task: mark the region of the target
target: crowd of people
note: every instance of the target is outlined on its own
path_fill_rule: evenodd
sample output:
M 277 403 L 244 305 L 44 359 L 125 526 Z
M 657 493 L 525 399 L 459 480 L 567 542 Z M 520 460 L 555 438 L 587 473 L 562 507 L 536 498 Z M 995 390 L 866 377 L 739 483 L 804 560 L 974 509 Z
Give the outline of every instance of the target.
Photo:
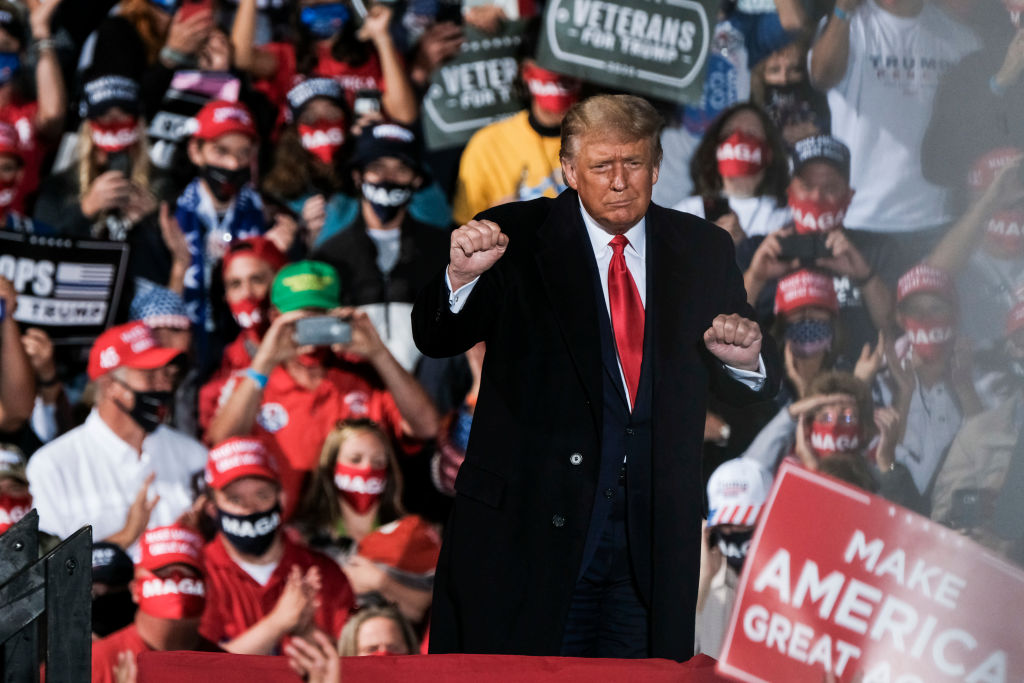
M 14 273 L 0 269 L 0 533 L 36 507 L 41 531 L 58 541 L 85 525 L 93 526 L 94 681 L 134 681 L 134 654 L 151 648 L 287 655 L 298 672 L 330 673 L 327 652 L 354 655 L 427 652 L 433 575 L 487 360 L 484 343 L 455 358 L 431 359 L 416 349 L 410 314 L 419 290 L 449 263 L 449 232 L 495 204 L 559 195 L 566 187 L 559 161 L 561 119 L 577 101 L 609 89 L 536 62 L 543 2 L 283 0 L 0 0 L 0 213 L 7 232 L 128 243 L 127 280 L 116 323 L 85 347 L 56 344 L 44 329 L 19 325 Z M 749 303 L 780 350 L 786 377 L 774 401 L 740 411 L 712 402 L 703 430 L 707 507 L 694 651 L 718 656 L 745 554 L 776 470 L 785 459 L 847 481 L 949 526 L 1014 562 L 1024 564 L 1024 438 L 1024 3 L 1019 0 L 728 0 L 715 20 L 703 96 L 695 103 L 654 102 L 665 122 L 654 202 L 710 220 L 731 236 Z M 517 82 L 526 108 L 478 130 L 463 147 L 430 150 L 423 142 L 421 105 L 436 71 L 460 51 L 466 27 L 491 34 L 511 20 L 524 20 Z

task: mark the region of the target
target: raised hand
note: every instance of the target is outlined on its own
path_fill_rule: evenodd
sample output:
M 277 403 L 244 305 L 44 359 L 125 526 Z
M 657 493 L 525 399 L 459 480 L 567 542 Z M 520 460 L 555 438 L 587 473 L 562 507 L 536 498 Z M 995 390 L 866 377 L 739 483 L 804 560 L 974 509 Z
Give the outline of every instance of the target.
M 52 341 L 44 330 L 37 328 L 28 328 L 22 338 L 22 342 L 36 375 L 40 380 L 49 381 L 56 378 L 57 372 L 54 360 L 54 346 Z
M 309 608 L 315 599 L 315 595 L 311 595 L 306 579 L 297 565 L 292 565 L 283 590 L 269 616 L 275 623 L 282 634 L 290 633 L 300 626 L 308 615 Z
M 152 512 L 160 499 L 160 495 L 154 495 L 152 499 L 149 498 L 149 489 L 155 479 L 155 473 L 150 473 L 145 479 L 128 511 L 124 525 L 122 529 L 106 540 L 126 549 L 135 543 L 148 526 Z
M 883 365 L 884 361 L 884 350 L 886 345 L 885 332 L 879 331 L 877 343 L 872 351 L 871 346 L 868 342 L 863 347 L 860 356 L 855 365 L 853 372 L 854 376 L 866 384 L 870 387 L 873 383 L 876 375 Z
M 710 353 L 723 363 L 738 369 L 753 371 L 758 370 L 762 338 L 761 330 L 758 324 L 737 314 L 721 314 L 714 319 L 711 326 L 703 335 L 704 343 Z
M 784 260 L 779 259 L 783 251 L 779 238 L 788 236 L 793 233 L 793 228 L 785 228 L 766 236 L 756 250 L 749 267 L 748 272 L 753 278 L 762 283 L 779 278 L 800 267 L 800 259 Z
M 471 282 L 489 269 L 505 254 L 509 241 L 508 235 L 504 234 L 496 223 L 486 220 L 472 220 L 452 232 L 450 244 L 450 261 L 448 272 L 453 291 Z
M 340 659 L 330 638 L 321 631 L 315 630 L 306 638 L 293 638 L 284 646 L 283 651 L 288 658 L 290 667 L 308 683 L 340 683 L 341 676 L 340 669 Z

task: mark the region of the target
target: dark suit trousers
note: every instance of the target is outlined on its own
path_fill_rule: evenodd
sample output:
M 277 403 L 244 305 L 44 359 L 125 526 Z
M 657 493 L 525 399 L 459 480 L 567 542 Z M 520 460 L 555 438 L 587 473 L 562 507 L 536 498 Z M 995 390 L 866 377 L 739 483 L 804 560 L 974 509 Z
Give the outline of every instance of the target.
M 649 614 L 638 593 L 629 554 L 625 517 L 626 489 L 624 485 L 624 477 L 620 475 L 618 487 L 605 491 L 613 492 L 613 506 L 603 528 L 599 544 L 586 570 L 576 584 L 564 630 L 561 652 L 562 656 L 614 658 L 645 658 L 649 656 L 648 632 Z

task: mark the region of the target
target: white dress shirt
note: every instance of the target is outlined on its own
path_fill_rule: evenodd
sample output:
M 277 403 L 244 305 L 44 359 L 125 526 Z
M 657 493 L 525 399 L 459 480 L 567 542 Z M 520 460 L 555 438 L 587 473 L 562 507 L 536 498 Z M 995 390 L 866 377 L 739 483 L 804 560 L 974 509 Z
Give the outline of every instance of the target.
M 128 511 L 145 479 L 151 472 L 156 475 L 148 494 L 161 496 L 150 517 L 148 527 L 169 525 L 190 508 L 193 502 L 192 479 L 205 465 L 208 450 L 197 441 L 162 424 L 143 441 L 141 454 L 114 433 L 94 409 L 83 424 L 42 447 L 29 460 L 26 472 L 34 504 L 38 511 L 40 530 L 64 539 L 85 525 L 92 525 L 94 542 L 104 539 L 123 529 Z M 128 552 L 137 560 L 137 543 Z
M 639 222 L 623 233 L 629 242 L 623 251 L 627 267 L 637 287 L 642 304 L 646 307 L 646 219 L 642 217 Z M 580 203 L 580 210 L 594 254 L 601 283 L 606 310 L 610 312 L 608 285 L 608 271 L 613 252 L 610 242 L 612 238 L 596 221 Z M 724 365 L 728 372 L 736 379 L 756 391 L 760 390 L 766 378 L 766 374 L 763 359 L 759 356 L 759 366 L 756 372 L 749 371 Z M 445 280 L 449 293 L 449 308 L 452 313 L 460 312 L 480 276 L 453 292 L 446 268 Z M 620 374 L 627 399 L 629 401 L 629 391 L 620 362 L 619 366 Z

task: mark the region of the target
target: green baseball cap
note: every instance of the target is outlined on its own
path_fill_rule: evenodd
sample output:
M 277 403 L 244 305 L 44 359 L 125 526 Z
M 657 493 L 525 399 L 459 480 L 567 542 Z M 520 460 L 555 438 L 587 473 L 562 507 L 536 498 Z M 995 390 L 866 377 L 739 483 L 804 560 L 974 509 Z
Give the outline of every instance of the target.
M 272 284 L 270 295 L 271 302 L 281 313 L 308 308 L 331 309 L 340 306 L 340 289 L 339 280 L 336 270 L 327 263 L 309 260 L 305 260 L 286 265 L 277 274 Z

